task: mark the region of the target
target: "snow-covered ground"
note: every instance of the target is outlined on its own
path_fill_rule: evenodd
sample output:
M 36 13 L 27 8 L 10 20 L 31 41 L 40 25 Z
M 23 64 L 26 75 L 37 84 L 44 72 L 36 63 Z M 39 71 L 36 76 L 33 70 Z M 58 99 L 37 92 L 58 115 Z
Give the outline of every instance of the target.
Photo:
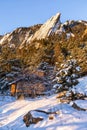
M 56 99 L 56 96 L 58 95 L 54 95 L 47 97 L 43 97 L 34 99 L 30 99 L 16 100 L 14 98 L 10 97 L 4 97 L 0 96 L 0 130 L 36 130 L 68 130 L 66 129 L 73 130 L 87 130 L 87 111 L 79 111 L 71 107 L 70 104 L 64 104 L 60 103 L 58 99 Z M 26 127 L 26 126 L 23 121 L 23 117 L 28 111 L 36 109 L 37 109 L 49 111 L 58 111 L 58 114 L 54 115 L 54 116 L 53 120 L 50 120 L 49 117 L 46 117 L 45 120 L 42 121 L 34 125 L 30 125 L 30 127 Z M 87 91 L 87 77 L 84 77 L 78 80 L 81 82 L 75 87 L 77 92 L 78 91 L 84 93 L 86 93 Z M 78 104 L 83 108 L 87 108 L 87 100 L 76 100 L 78 101 L 74 101 Z

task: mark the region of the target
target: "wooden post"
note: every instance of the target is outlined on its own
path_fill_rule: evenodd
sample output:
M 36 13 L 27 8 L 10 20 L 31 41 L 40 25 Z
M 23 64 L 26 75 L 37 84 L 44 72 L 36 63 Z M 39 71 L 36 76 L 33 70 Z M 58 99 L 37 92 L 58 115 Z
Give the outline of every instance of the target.
M 11 87 L 11 96 L 15 96 L 16 90 L 16 84 L 12 84 Z

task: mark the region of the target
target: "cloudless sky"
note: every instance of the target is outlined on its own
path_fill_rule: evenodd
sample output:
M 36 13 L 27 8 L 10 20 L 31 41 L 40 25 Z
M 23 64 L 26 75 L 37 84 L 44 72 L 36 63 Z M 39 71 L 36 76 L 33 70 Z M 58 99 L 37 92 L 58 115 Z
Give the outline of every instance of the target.
M 0 34 L 4 34 L 12 31 L 18 27 L 27 27 L 36 24 L 43 23 L 53 15 L 54 15 L 58 12 L 61 12 L 61 21 L 64 22 L 67 20 L 87 20 L 87 0 L 0 0 Z

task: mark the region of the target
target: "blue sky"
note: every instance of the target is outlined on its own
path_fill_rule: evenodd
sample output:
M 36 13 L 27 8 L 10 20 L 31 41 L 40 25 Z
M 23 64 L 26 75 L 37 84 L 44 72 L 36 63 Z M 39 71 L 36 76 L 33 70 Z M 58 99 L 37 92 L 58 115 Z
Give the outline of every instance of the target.
M 64 21 L 72 19 L 77 20 L 81 19 L 86 20 L 87 20 L 87 0 L 0 0 L 0 34 L 5 34 L 5 33 L 13 31 L 15 28 L 23 26 L 26 27 L 36 24 L 41 23 L 43 23 L 53 15 L 54 15 L 58 12 L 61 12 L 61 21 L 64 22 Z

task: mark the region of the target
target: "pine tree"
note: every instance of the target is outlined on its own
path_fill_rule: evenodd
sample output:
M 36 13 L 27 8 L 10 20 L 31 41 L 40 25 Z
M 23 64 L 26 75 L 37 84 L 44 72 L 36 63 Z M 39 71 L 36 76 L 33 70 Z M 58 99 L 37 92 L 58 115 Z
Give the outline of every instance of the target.
M 69 60 L 66 62 L 66 65 L 65 63 L 61 65 L 61 70 L 60 68 L 59 73 L 58 71 L 54 80 L 53 80 L 56 84 L 52 87 L 54 88 L 58 91 L 56 92 L 64 91 L 62 90 L 67 90 L 73 86 L 77 85 L 78 84 L 78 80 L 77 79 L 79 76 L 80 67 L 77 65 L 77 61 L 73 59 Z

